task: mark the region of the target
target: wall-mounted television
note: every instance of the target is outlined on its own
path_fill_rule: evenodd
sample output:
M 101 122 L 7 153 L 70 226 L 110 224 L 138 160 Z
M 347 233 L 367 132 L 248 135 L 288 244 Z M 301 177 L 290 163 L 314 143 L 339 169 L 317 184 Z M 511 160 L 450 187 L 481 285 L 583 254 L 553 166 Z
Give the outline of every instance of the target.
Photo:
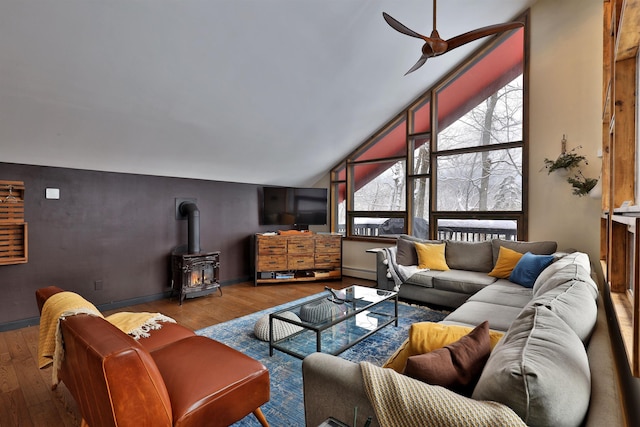
M 262 187 L 262 219 L 261 223 L 264 225 L 294 225 L 303 227 L 310 225 L 327 225 L 327 217 L 328 192 L 326 188 L 269 187 Z

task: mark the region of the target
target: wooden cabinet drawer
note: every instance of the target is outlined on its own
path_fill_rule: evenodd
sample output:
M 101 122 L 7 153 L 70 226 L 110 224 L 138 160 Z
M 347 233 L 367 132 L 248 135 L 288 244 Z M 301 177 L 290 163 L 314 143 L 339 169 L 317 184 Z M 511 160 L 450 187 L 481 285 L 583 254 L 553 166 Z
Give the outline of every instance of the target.
M 288 269 L 287 264 L 287 255 L 260 255 L 257 259 L 257 271 L 282 271 Z
M 314 269 L 314 257 L 311 255 L 292 255 L 290 254 L 287 258 L 287 267 L 289 270 L 293 270 Z
M 314 252 L 314 239 L 310 237 L 304 237 L 294 238 L 288 237 L 287 249 L 289 254 L 307 254 L 312 255 Z
M 341 236 L 325 236 L 319 237 L 317 235 L 315 245 L 315 251 L 318 253 L 339 253 L 341 249 Z
M 342 236 L 337 234 L 326 234 L 316 235 L 312 233 L 298 233 L 291 232 L 276 235 L 272 234 L 256 234 L 253 250 L 254 258 L 255 285 L 263 283 L 296 282 L 308 282 L 320 280 L 340 279 L 342 270 Z M 276 272 L 286 272 L 292 274 L 269 274 Z
M 315 255 L 314 264 L 316 269 L 332 269 L 341 267 L 341 257 L 339 252 L 334 254 L 330 253 L 320 254 L 316 253 Z
M 258 240 L 257 244 L 258 248 L 258 254 L 260 255 L 279 254 L 283 255 L 287 253 L 287 238 L 278 236 L 258 236 Z

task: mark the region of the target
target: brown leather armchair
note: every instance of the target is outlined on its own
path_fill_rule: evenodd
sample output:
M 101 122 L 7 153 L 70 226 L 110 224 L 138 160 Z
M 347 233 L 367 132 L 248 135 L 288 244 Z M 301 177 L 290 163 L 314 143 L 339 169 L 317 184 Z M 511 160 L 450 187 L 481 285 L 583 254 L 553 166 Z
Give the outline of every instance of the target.
M 67 317 L 60 322 L 64 345 L 64 356 L 58 374 L 76 401 L 83 417 L 83 424 L 93 427 L 108 426 L 227 426 L 253 413 L 263 426 L 269 426 L 259 407 L 269 400 L 269 372 L 261 363 L 217 341 L 202 337 L 179 325 L 167 323 L 161 329 L 151 331 L 152 337 L 135 340 L 101 317 L 79 314 Z M 37 290 L 36 297 L 40 311 L 49 296 L 62 289 L 51 287 Z

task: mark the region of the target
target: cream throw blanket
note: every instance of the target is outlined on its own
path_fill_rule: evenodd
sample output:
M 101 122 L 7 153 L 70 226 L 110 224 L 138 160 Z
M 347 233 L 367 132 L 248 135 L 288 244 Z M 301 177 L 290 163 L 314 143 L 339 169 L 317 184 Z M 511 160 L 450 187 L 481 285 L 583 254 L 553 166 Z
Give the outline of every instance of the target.
M 426 426 L 451 427 L 466 426 L 470 427 L 489 426 L 527 426 L 520 417 L 507 406 L 496 402 L 486 401 L 479 401 L 465 397 L 442 387 L 427 384 L 398 373 L 393 370 L 379 367 L 367 362 L 361 362 L 360 365 L 367 395 L 374 409 L 377 419 L 382 427 L 422 427 Z
M 43 307 L 40 320 L 38 350 L 38 366 L 42 369 L 53 363 L 52 378 L 53 388 L 59 383 L 57 375 L 63 355 L 62 337 L 60 333 L 60 320 L 76 314 L 86 314 L 100 317 L 104 317 L 94 305 L 87 301 L 79 295 L 72 292 L 60 292 L 48 298 Z M 145 313 L 121 312 L 104 318 L 124 332 L 137 339 L 149 336 L 149 331 L 162 328 L 162 322 L 175 323 L 175 320 L 159 313 Z

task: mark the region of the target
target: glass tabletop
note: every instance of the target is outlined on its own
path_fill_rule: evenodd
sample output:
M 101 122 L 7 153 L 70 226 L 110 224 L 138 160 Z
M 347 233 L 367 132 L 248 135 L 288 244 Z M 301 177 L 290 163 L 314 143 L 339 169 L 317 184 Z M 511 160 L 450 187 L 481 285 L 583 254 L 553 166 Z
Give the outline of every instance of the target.
M 338 354 L 391 323 L 397 324 L 398 315 L 397 308 L 397 292 L 354 285 L 341 290 L 327 289 L 324 295 L 270 314 L 270 327 L 278 320 L 297 327 L 293 333 L 277 339 L 270 335 L 270 355 L 275 348 L 300 358 L 316 351 L 334 354 Z
M 353 285 L 340 290 L 331 289 L 327 288 L 326 295 L 313 300 L 304 302 L 292 307 L 273 313 L 273 318 L 283 319 L 282 314 L 286 312 L 296 314 L 300 319 L 301 326 L 322 329 L 368 309 L 373 306 L 396 295 L 396 292 L 354 285 Z M 291 322 L 291 318 L 286 316 L 285 320 Z

